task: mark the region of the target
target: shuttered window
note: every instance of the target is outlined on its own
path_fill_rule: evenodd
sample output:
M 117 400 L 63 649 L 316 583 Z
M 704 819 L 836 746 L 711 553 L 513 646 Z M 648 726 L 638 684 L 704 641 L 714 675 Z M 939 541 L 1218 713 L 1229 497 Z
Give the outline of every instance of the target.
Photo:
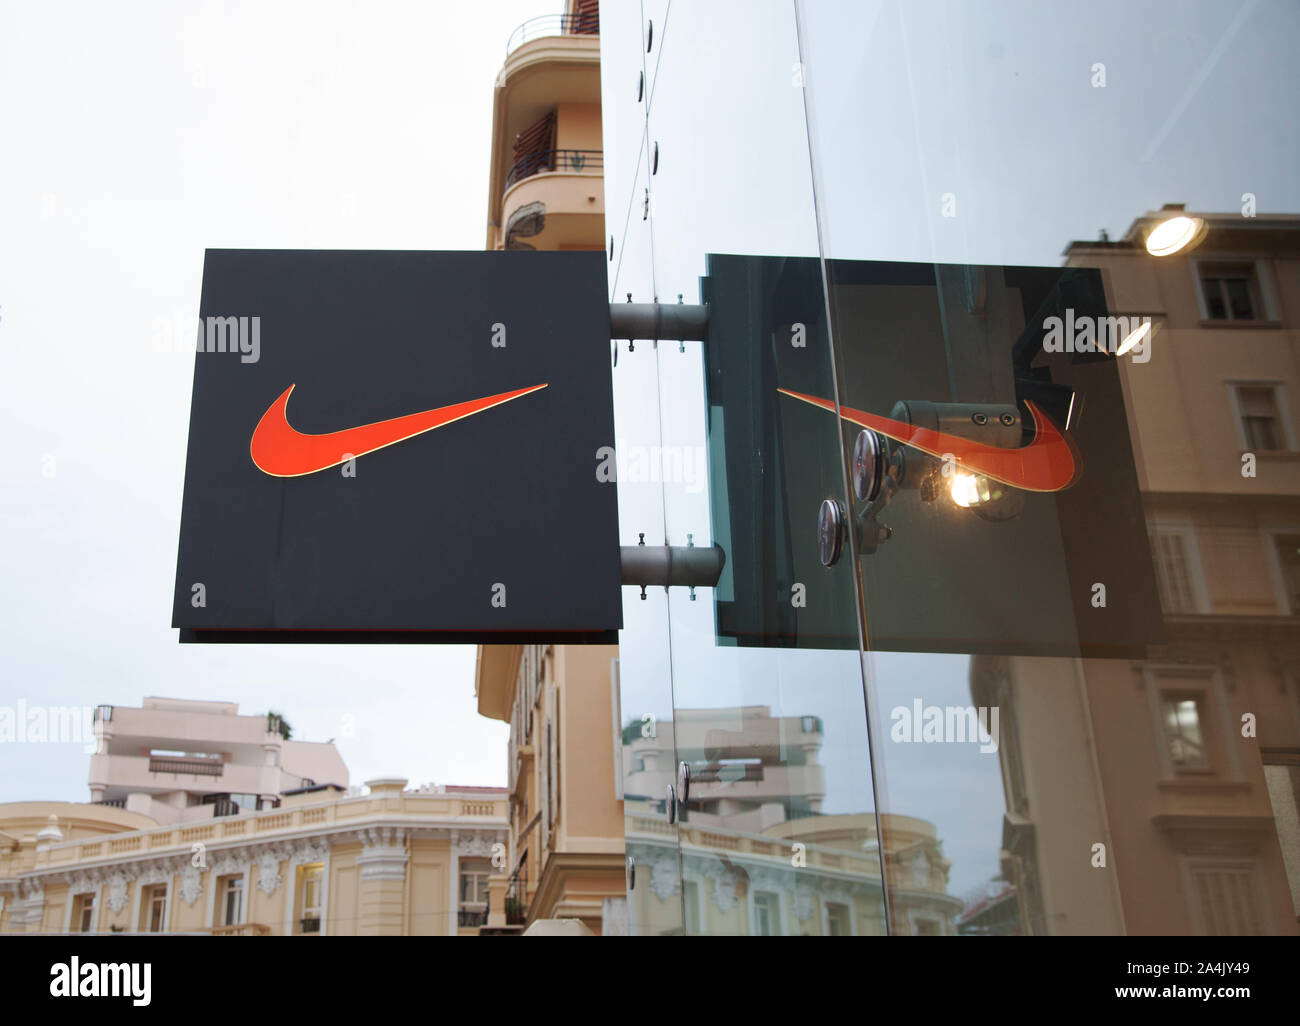
M 1191 528 L 1175 527 L 1151 527 L 1149 537 L 1162 608 L 1166 614 L 1205 612 L 1198 586 L 1194 548 L 1195 538 Z
M 1237 936 L 1258 935 L 1266 932 L 1260 915 L 1257 880 L 1254 865 L 1247 863 L 1198 862 L 1189 866 L 1202 926 L 1208 936 Z

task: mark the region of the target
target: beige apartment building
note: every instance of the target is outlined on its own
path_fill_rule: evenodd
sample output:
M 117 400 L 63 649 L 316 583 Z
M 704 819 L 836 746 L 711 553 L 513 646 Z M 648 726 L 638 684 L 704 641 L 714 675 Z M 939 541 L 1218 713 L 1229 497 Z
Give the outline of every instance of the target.
M 596 0 L 569 0 L 565 14 L 534 18 L 520 26 L 508 41 L 506 59 L 495 84 L 486 249 L 561 250 L 604 249 L 604 210 L 598 9 Z
M 1200 214 L 1204 235 L 1199 244 L 1163 257 L 1149 254 L 1143 242 L 1153 225 L 1188 212 L 1170 206 L 1137 218 L 1121 241 L 1071 242 L 1066 264 L 1101 269 L 1111 312 L 1152 317 L 1149 361 L 1118 361 L 1167 638 L 1145 661 L 975 657 L 970 675 L 975 702 L 1003 708 L 1002 768 L 1007 808 L 1003 829 L 1002 868 L 1017 892 L 1019 929 L 1023 933 L 1294 934 L 1300 932 L 1300 467 L 1296 400 L 1300 395 L 1300 216 Z M 1101 844 L 1112 872 L 1097 872 L 1095 846 Z
M 488 925 L 489 932 L 547 932 L 556 928 L 556 920 L 580 920 L 582 933 L 613 934 L 626 932 L 626 910 L 623 803 L 617 793 L 612 705 L 617 648 L 613 646 L 480 646 L 475 680 L 479 714 L 509 723 L 508 766 L 508 874 L 494 879 Z
M 147 698 L 139 709 L 101 706 L 95 722 L 101 748 L 90 760 L 91 803 L 25 801 L 0 805 L 0 933 L 142 933 L 242 935 L 475 935 L 488 914 L 487 883 L 506 841 L 506 795 L 503 788 L 432 786 L 409 790 L 405 778 L 368 780 L 365 789 L 347 787 L 347 770 L 334 746 L 287 742 L 273 716 L 240 716 L 235 704 Z M 342 783 L 305 778 L 302 770 L 326 771 Z
M 139 708 L 99 706 L 94 713 L 97 752 L 91 756 L 89 781 L 91 801 L 139 812 L 160 823 L 187 822 L 227 814 L 235 808 L 250 811 L 275 807 L 281 795 L 328 785 L 345 791 L 349 782 L 346 767 L 333 744 L 288 740 L 283 723 L 272 715 L 239 715 L 238 704 L 146 697 Z

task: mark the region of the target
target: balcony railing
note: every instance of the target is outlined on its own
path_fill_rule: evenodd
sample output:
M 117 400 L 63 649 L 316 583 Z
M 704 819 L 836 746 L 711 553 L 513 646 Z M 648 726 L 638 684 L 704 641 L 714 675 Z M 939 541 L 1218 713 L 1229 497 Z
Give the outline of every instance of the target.
M 272 932 L 268 925 L 257 923 L 244 923 L 230 926 L 215 926 L 209 929 L 212 936 L 269 936 Z
M 506 176 L 504 189 L 508 190 L 516 182 L 544 172 L 555 172 L 577 174 L 603 174 L 603 150 L 570 150 L 542 150 L 527 154 L 516 161 Z
M 486 908 L 480 909 L 462 907 L 458 911 L 458 925 L 461 927 L 479 927 L 486 924 L 488 915 L 488 911 Z
M 506 49 L 507 56 L 524 43 L 545 37 L 574 34 L 585 35 L 599 35 L 598 13 L 594 9 L 576 14 L 560 14 L 542 15 L 529 19 L 516 28 L 509 37 Z
M 219 759 L 212 759 L 173 757 L 161 757 L 151 756 L 149 760 L 149 772 L 220 776 L 223 772 L 223 761 Z
M 527 866 L 523 865 L 510 876 L 505 894 L 504 905 L 507 925 L 521 925 L 526 922 L 528 910 L 527 879 Z
M 126 805 L 126 798 L 119 798 L 117 799 L 99 799 L 91 804 L 125 809 Z
M 321 920 L 319 916 L 309 916 L 300 920 L 300 932 L 303 934 L 316 934 L 320 932 Z

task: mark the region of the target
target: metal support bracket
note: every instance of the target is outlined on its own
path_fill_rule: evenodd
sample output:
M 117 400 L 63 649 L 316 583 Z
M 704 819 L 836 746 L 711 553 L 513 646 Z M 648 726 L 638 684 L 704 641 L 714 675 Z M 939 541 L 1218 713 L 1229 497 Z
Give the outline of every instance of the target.
M 704 341 L 707 337 L 709 310 L 707 305 L 659 303 L 626 303 L 610 303 L 611 339 L 645 339 L 656 343 L 660 340 Z
M 716 544 L 709 547 L 695 546 L 649 546 L 643 545 L 621 546 L 621 577 L 623 585 L 639 586 L 688 587 L 716 587 L 726 561 L 724 550 Z

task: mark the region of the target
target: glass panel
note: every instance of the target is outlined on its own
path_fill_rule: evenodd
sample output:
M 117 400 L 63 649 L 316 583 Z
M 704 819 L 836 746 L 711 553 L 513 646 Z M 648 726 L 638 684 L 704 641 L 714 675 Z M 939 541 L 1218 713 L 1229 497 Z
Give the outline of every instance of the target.
M 672 689 L 667 647 L 668 611 L 663 588 L 623 589 L 624 628 L 620 634 L 617 715 L 620 738 L 618 769 L 624 802 L 626 854 L 636 867 L 628 895 L 629 931 L 635 935 L 683 933 L 683 916 L 678 827 L 670 822 L 667 790 L 676 766 Z M 645 41 L 636 5 L 601 5 L 603 121 L 608 225 L 612 237 L 611 302 L 651 302 L 655 293 L 651 249 L 646 112 L 648 100 Z M 619 339 L 612 347 L 620 537 L 623 546 L 663 544 L 664 518 L 661 481 L 658 366 L 654 345 L 644 340 Z M 628 69 L 636 69 L 637 79 L 626 81 Z
M 1300 18 L 1289 4 L 1222 5 L 1202 0 L 1141 4 L 799 3 L 800 57 L 807 69 L 810 137 L 838 373 L 838 411 L 846 448 L 880 446 L 888 470 L 851 501 L 852 513 L 893 532 L 857 557 L 884 846 L 893 932 L 935 933 L 935 917 L 912 897 L 918 882 L 942 872 L 960 904 L 947 925 L 964 934 L 1294 934 L 1298 930 L 1260 753 L 1300 747 L 1296 630 L 1273 540 L 1300 525 L 1300 471 L 1288 455 L 1298 379 L 1287 328 L 1266 319 L 1299 289 L 1300 131 L 1261 98 L 1296 95 Z M 915 821 L 931 823 L 941 854 L 912 847 Z
M 648 125 L 654 293 L 661 302 L 707 303 L 711 311 L 708 343 L 661 341 L 657 347 L 659 442 L 664 459 L 662 540 L 673 546 L 721 546 L 727 559 L 717 588 L 671 588 L 666 601 L 676 754 L 691 776 L 680 824 L 684 928 L 691 933 L 788 935 L 883 932 L 885 922 L 870 768 L 853 570 L 848 560 L 829 570 L 819 563 L 818 509 L 825 499 L 847 510 L 841 446 L 833 418 L 795 417 L 790 444 L 778 447 L 773 427 L 786 414 L 778 388 L 835 394 L 801 93 L 794 84 L 795 22 L 788 2 L 733 2 L 674 6 L 656 35 L 654 87 Z

